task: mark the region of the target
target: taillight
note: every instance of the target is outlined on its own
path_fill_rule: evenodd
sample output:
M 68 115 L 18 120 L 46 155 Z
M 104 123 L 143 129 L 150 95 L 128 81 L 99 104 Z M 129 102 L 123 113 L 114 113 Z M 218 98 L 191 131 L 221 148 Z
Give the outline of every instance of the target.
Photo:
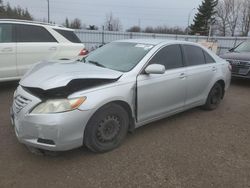
M 79 56 L 84 56 L 88 54 L 90 52 L 86 49 L 82 49 L 79 54 Z
M 232 67 L 231 64 L 228 64 L 228 67 L 230 71 L 232 71 Z

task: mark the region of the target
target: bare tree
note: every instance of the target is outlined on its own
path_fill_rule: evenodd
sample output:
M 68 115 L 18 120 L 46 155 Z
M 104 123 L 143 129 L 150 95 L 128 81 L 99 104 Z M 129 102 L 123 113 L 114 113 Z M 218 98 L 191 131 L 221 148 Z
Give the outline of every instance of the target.
M 227 35 L 227 31 L 229 26 L 228 24 L 228 20 L 227 20 L 229 13 L 230 9 L 229 11 L 229 5 L 228 0 L 220 0 L 218 3 L 217 7 L 216 7 L 215 24 L 216 27 L 219 32 L 220 35 L 225 36 Z
M 231 31 L 231 36 L 234 36 L 237 28 L 237 23 L 239 19 L 241 8 L 242 7 L 241 4 L 242 3 L 241 0 L 226 0 L 228 4 L 226 7 L 228 6 L 229 12 L 229 14 L 227 16 L 227 20 L 229 27 L 230 33 Z
M 236 32 L 239 27 L 240 19 L 242 23 L 243 24 L 241 29 L 242 31 L 243 26 L 247 25 L 247 21 L 246 16 L 248 11 L 246 9 L 244 13 L 243 12 L 243 6 L 245 10 L 245 6 L 242 1 L 250 1 L 250 0 L 219 0 L 218 4 L 216 8 L 216 27 L 220 34 L 224 36 L 226 36 L 229 32 L 231 36 L 235 36 Z
M 141 28 L 138 26 L 133 26 L 126 31 L 128 32 L 141 32 Z
M 153 26 L 148 26 L 143 30 L 141 30 L 141 32 L 150 33 L 166 34 L 177 34 L 184 35 L 186 33 L 185 29 L 176 26 L 176 27 L 161 26 L 151 27 Z
M 154 33 L 154 28 L 151 26 L 147 26 L 144 31 L 146 33 Z
M 118 31 L 122 30 L 122 26 L 120 21 L 119 18 L 114 18 L 112 12 L 106 15 L 105 28 L 105 29 L 109 31 Z
M 76 18 L 70 23 L 70 28 L 77 29 L 81 29 L 82 28 L 82 24 L 80 19 Z
M 248 36 L 248 35 L 250 28 L 250 0 L 244 0 L 241 5 L 241 9 L 239 28 L 242 36 Z

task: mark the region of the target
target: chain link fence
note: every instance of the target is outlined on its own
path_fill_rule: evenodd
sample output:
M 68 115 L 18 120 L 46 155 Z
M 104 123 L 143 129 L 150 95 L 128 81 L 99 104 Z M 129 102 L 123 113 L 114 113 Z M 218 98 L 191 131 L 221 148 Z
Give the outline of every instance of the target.
M 117 40 L 126 39 L 138 39 L 143 38 L 152 39 L 159 39 L 178 40 L 194 42 L 211 41 L 216 42 L 218 46 L 218 49 L 217 54 L 222 54 L 226 52 L 240 43 L 250 38 L 245 37 L 211 37 L 209 38 L 205 36 L 201 36 L 181 35 L 163 34 L 147 33 L 141 33 L 123 32 L 103 31 L 81 30 L 76 30 L 75 32 L 80 39 L 85 45 L 88 50 L 93 50 L 97 48 L 101 45 Z

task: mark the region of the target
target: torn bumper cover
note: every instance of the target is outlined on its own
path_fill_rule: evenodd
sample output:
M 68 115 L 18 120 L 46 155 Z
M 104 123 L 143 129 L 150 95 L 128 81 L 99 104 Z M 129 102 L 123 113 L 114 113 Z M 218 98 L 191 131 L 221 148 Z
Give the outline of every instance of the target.
M 76 110 L 68 112 L 51 114 L 29 114 L 30 110 L 34 108 L 38 104 L 42 101 L 40 99 L 30 94 L 19 86 L 15 94 L 15 97 L 13 105 L 11 108 L 11 115 L 12 123 L 14 127 L 16 135 L 19 141 L 27 145 L 42 149 L 54 151 L 60 151 L 67 150 L 75 148 L 82 146 L 83 140 L 83 135 L 84 129 L 89 119 L 92 116 L 93 110 L 85 111 Z M 23 96 L 23 98 L 28 99 L 27 104 L 19 111 L 15 105 L 15 101 L 17 96 Z

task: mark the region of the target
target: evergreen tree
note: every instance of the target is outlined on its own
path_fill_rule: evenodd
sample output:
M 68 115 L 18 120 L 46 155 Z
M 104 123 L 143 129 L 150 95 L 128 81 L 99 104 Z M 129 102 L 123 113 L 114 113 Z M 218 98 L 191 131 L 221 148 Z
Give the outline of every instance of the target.
M 2 0 L 0 0 L 0 18 L 15 19 L 32 20 L 33 20 L 33 19 L 31 15 L 28 11 L 27 9 L 23 9 L 20 7 L 19 6 L 17 7 L 12 8 L 8 2 L 6 6 L 5 7 Z
M 4 1 L 0 0 L 0 19 L 4 14 L 5 10 L 4 7 L 3 2 Z
M 12 19 L 13 18 L 14 10 L 12 10 L 12 7 L 11 9 L 9 2 L 5 8 L 5 13 L 4 18 L 8 18 Z
M 24 19 L 29 20 L 33 20 L 33 19 L 30 13 L 29 14 L 27 7 L 23 13 L 23 15 Z
M 4 1 L 0 0 L 0 12 L 1 14 L 4 10 L 4 7 L 3 2 Z
M 70 27 L 69 20 L 70 19 L 66 18 L 65 23 L 63 25 L 68 28 Z
M 218 0 L 203 0 L 202 4 L 200 5 L 198 9 L 198 13 L 195 16 L 194 20 L 194 24 L 192 24 L 190 28 L 191 30 L 191 34 L 195 34 L 206 35 L 206 37 L 209 33 L 209 30 L 210 26 L 214 21 L 214 16 L 216 12 L 215 9 L 218 3 Z

